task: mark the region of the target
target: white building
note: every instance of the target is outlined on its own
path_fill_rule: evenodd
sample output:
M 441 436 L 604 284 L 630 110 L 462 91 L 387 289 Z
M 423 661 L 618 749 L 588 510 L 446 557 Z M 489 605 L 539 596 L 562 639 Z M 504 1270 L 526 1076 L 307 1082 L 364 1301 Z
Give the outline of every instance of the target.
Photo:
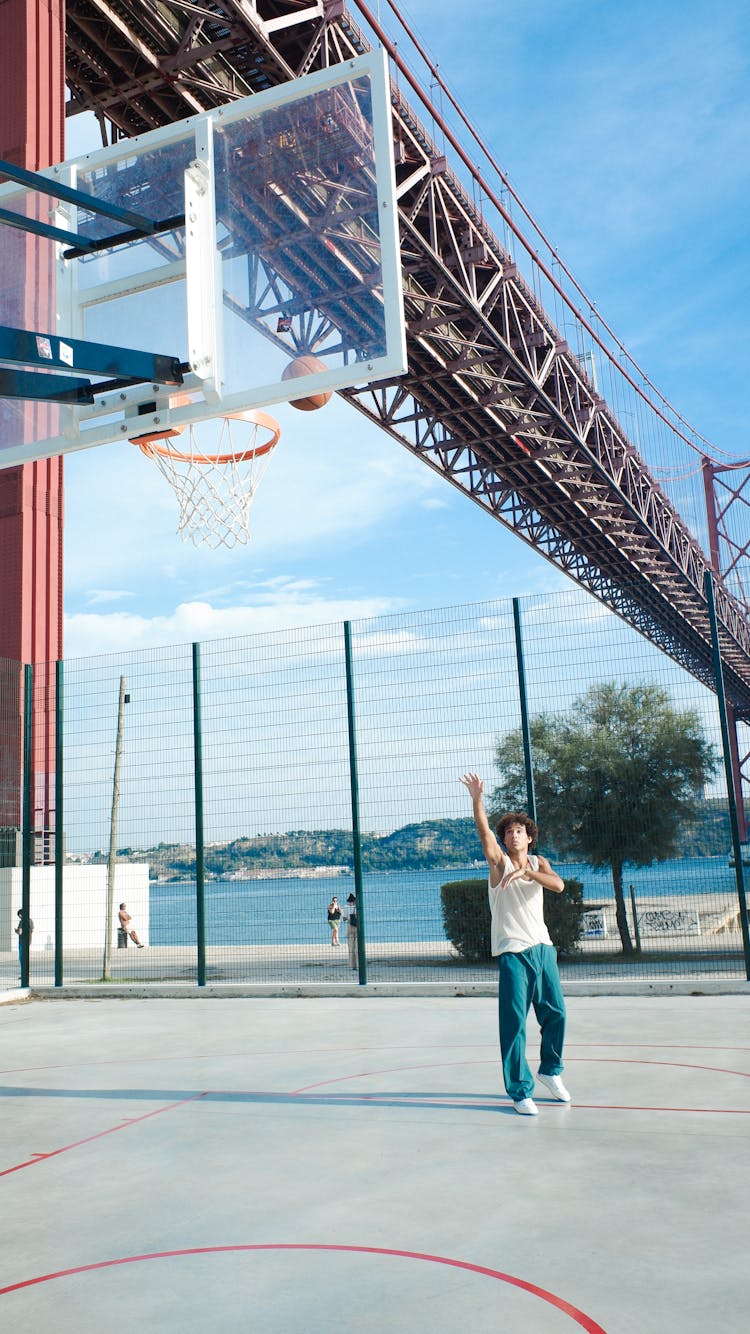
M 104 948 L 107 908 L 107 865 L 95 866 L 65 865 L 63 873 L 63 949 Z M 147 864 L 117 863 L 115 870 L 112 918 L 109 924 L 111 948 L 117 947 L 118 913 L 120 903 L 125 902 L 140 940 L 145 945 L 149 943 L 149 868 Z M 34 926 L 30 948 L 33 953 L 53 950 L 55 935 L 55 866 L 31 867 L 30 890 L 30 913 Z M 22 900 L 22 868 L 0 868 L 0 952 L 17 948 L 15 929 Z

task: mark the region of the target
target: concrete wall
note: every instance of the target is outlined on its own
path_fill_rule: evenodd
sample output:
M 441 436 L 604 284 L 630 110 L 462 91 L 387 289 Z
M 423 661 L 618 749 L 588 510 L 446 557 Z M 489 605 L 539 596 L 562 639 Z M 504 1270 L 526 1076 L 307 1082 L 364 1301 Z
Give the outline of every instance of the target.
M 63 943 L 65 949 L 80 947 L 103 947 L 104 941 L 107 889 L 107 866 L 70 866 L 64 867 L 63 888 Z M 147 865 L 121 863 L 116 866 L 113 913 L 110 925 L 112 948 L 116 948 L 119 904 L 125 902 L 140 940 L 147 945 L 149 941 L 149 885 Z M 31 868 L 30 905 L 34 929 L 31 946 L 32 953 L 54 949 L 55 871 L 53 866 Z M 0 952 L 17 948 L 15 928 L 22 895 L 22 869 L 0 867 Z

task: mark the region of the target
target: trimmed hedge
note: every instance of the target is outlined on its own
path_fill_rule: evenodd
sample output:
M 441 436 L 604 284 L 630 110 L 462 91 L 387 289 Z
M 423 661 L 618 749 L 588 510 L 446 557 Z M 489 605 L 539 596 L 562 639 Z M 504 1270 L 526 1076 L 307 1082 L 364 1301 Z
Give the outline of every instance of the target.
M 444 930 L 460 957 L 468 962 L 491 962 L 491 922 L 486 879 L 472 879 L 445 883 L 440 888 Z M 545 894 L 544 913 L 551 938 L 561 956 L 570 956 L 576 954 L 581 931 L 581 916 L 583 908 L 583 886 L 581 881 L 570 879 L 564 881 L 565 889 L 561 895 L 548 890 Z
M 491 918 L 488 899 L 487 880 L 472 879 L 445 883 L 440 891 L 445 936 L 450 940 L 460 957 L 468 962 L 485 962 L 491 960 Z

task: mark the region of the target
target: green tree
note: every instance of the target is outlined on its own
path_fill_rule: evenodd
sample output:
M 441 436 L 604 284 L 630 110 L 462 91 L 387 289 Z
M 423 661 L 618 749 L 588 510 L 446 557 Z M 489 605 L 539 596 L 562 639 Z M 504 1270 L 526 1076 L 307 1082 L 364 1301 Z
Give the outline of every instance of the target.
M 574 702 L 566 717 L 544 714 L 531 719 L 530 734 L 538 821 L 545 841 L 561 854 L 569 853 L 589 861 L 594 867 L 610 867 L 616 902 L 616 916 L 624 954 L 633 954 L 623 891 L 623 866 L 626 861 L 642 866 L 674 856 L 680 839 L 695 816 L 696 802 L 718 762 L 713 748 L 706 740 L 695 710 L 676 711 L 667 692 L 658 686 L 606 683 L 594 686 Z M 496 743 L 496 761 L 502 780 L 491 796 L 492 810 L 518 809 L 527 802 L 521 732 L 510 732 Z

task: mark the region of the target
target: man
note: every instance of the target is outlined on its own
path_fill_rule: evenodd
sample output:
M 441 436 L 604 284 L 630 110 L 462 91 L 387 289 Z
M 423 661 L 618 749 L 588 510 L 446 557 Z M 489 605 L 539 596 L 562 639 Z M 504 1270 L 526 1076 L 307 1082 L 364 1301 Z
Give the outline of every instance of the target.
M 121 903 L 119 907 L 118 917 L 120 929 L 124 931 L 129 938 L 136 944 L 138 948 L 144 948 L 143 944 L 139 941 L 136 929 L 131 916 L 128 912 L 125 903 Z
M 538 835 L 537 827 L 525 812 L 509 812 L 497 822 L 497 838 L 490 828 L 483 802 L 484 782 L 473 772 L 460 779 L 471 795 L 474 819 L 488 865 L 492 953 L 498 957 L 500 1043 L 505 1087 L 519 1115 L 535 1116 L 539 1112 L 533 1100 L 535 1081 L 526 1059 L 526 1020 L 532 1004 L 541 1029 L 540 1067 L 536 1078 L 557 1101 L 568 1103 L 571 1097 L 561 1078 L 565 1019 L 565 1007 L 555 953 L 543 916 L 543 888 L 562 893 L 565 885 L 544 857 L 530 853 Z
M 347 940 L 349 956 L 349 963 L 352 970 L 356 970 L 358 966 L 358 952 L 357 948 L 358 930 L 358 922 L 356 904 L 356 896 L 351 892 L 347 899 L 345 914 L 347 923 Z
M 30 916 L 25 916 L 22 907 L 17 910 L 17 924 L 15 931 L 18 937 L 18 947 L 19 965 L 22 972 L 23 970 L 23 952 L 25 939 L 28 939 L 28 946 L 30 951 L 34 924 Z

